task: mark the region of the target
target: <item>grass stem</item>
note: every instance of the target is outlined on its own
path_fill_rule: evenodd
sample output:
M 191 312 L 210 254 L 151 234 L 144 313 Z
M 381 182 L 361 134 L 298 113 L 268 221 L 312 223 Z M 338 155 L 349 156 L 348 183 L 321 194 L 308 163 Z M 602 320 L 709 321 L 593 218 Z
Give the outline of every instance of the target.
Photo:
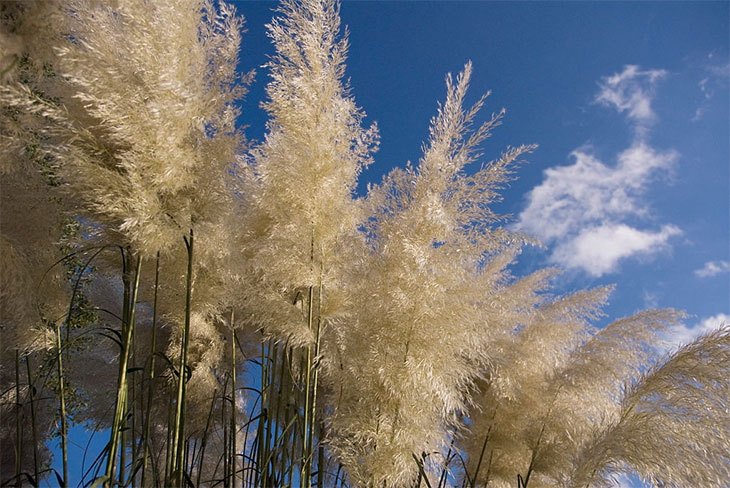
M 173 450 L 174 456 L 172 474 L 174 487 L 181 487 L 183 483 L 185 431 L 185 413 L 187 370 L 187 358 L 190 328 L 193 270 L 194 233 L 191 227 L 188 238 L 184 238 L 187 254 L 186 297 L 184 327 L 181 340 L 181 348 L 179 366 L 179 372 L 173 441 Z
M 62 472 L 63 470 L 62 483 L 62 488 L 68 487 L 68 473 L 67 420 L 67 416 L 65 400 L 65 392 L 64 373 L 62 355 L 63 355 L 61 333 L 61 325 L 57 321 L 55 325 L 56 347 L 56 358 L 58 378 L 59 400 L 59 408 L 61 428 Z
M 156 257 L 154 290 L 152 316 L 152 323 L 149 364 L 148 386 L 146 412 L 144 417 L 143 452 L 141 486 L 146 486 L 147 477 L 147 473 L 150 457 L 150 449 L 151 419 L 152 403 L 154 395 L 155 369 L 156 342 L 157 324 L 157 307 L 159 283 L 160 254 L 158 250 Z
M 135 319 L 136 301 L 139 284 L 142 258 L 138 254 L 134 275 L 134 285 L 131 284 L 127 259 L 123 259 L 123 275 L 125 302 L 123 307 L 122 340 L 122 350 L 120 359 L 117 394 L 114 417 L 112 424 L 105 477 L 105 486 L 111 486 L 115 471 L 115 465 L 118 447 L 126 414 L 127 393 L 127 376 Z M 125 252 L 129 259 L 135 258 L 128 248 Z M 120 471 L 124 470 L 124 465 L 119 466 Z M 121 455 L 123 456 L 124 447 L 122 444 Z

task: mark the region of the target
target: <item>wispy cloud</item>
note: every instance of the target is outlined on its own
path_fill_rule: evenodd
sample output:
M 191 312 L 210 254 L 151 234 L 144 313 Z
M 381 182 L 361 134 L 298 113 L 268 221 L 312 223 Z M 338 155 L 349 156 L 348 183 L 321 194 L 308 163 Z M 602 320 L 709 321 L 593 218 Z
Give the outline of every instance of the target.
M 724 325 L 729 327 L 730 323 L 730 315 L 724 313 L 720 313 L 713 316 L 707 317 L 690 327 L 683 325 L 675 327 L 666 335 L 665 340 L 670 347 L 676 347 L 680 345 L 688 344 L 703 334 L 708 333 L 717 329 Z
M 600 90 L 595 99 L 597 103 L 613 107 L 622 113 L 626 113 L 627 117 L 634 122 L 637 131 L 644 132 L 657 118 L 651 106 L 654 95 L 656 82 L 667 75 L 667 71 L 654 69 L 642 70 L 637 65 L 627 65 L 622 72 L 603 78 L 599 84 Z
M 598 276 L 615 271 L 622 260 L 637 255 L 649 256 L 668 248 L 669 239 L 682 233 L 676 226 L 667 224 L 652 228 L 639 228 L 628 223 L 648 218 L 649 211 L 645 196 L 649 183 L 659 175 L 668 173 L 675 164 L 679 156 L 674 150 L 662 151 L 651 146 L 646 139 L 646 130 L 657 119 L 651 107 L 655 83 L 667 73 L 663 70 L 643 70 L 630 64 L 622 72 L 602 79 L 596 101 L 625 114 L 635 129 L 635 138 L 629 147 L 618 154 L 613 164 L 604 163 L 587 148 L 577 149 L 570 154 L 574 161 L 571 165 L 550 168 L 545 171 L 543 182 L 529 193 L 527 206 L 520 215 L 517 227 L 535 236 L 552 248 L 550 260 L 565 267 L 581 269 L 593 276 Z
M 703 278 L 712 277 L 724 273 L 730 272 L 730 261 L 710 261 L 705 263 L 703 267 L 694 271 L 694 274 L 698 277 Z
M 730 78 L 730 61 L 728 61 L 726 57 L 718 63 L 715 59 L 716 57 L 715 53 L 712 52 L 707 55 L 706 60 L 706 64 L 705 66 L 708 71 L 715 76 L 726 79 Z
M 718 90 L 726 89 L 730 75 L 730 63 L 726 61 L 719 63 L 715 62 L 712 52 L 706 58 L 698 70 L 705 76 L 696 84 L 702 94 L 702 101 L 695 111 L 694 115 L 691 119 L 692 122 L 697 122 L 702 119 L 705 114 L 711 107 L 711 101 Z

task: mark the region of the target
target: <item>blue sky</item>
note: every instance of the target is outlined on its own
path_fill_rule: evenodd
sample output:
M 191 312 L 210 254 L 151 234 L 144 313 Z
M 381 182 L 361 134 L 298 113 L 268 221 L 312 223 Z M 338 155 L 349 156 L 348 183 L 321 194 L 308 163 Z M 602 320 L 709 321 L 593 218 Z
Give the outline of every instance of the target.
M 500 211 L 514 215 L 510 222 L 540 238 L 546 247 L 525 250 L 514 270 L 519 274 L 554 264 L 567 269 L 556 284 L 563 291 L 614 283 L 618 285 L 607 310 L 609 321 L 649 307 L 674 307 L 688 311 L 687 330 L 677 330 L 675 340 L 685 340 L 704 327 L 730 319 L 730 124 L 729 4 L 723 2 L 379 2 L 361 1 L 342 4 L 343 25 L 349 25 L 351 46 L 347 72 L 356 101 L 380 127 L 381 145 L 374 164 L 363 174 L 361 190 L 368 181 L 377 182 L 390 168 L 417 160 L 438 100 L 444 98 L 444 74 L 458 72 L 468 59 L 474 63 L 471 99 L 492 90 L 483 118 L 505 106 L 508 116 L 484 146 L 485 159 L 495 158 L 508 145 L 535 143 L 540 147 L 517 172 L 519 177 L 505 192 Z M 265 116 L 258 106 L 264 96 L 266 54 L 273 52 L 263 26 L 271 19 L 274 2 L 235 2 L 247 25 L 241 68 L 259 71 L 245 103 L 243 119 L 248 137 L 258 141 L 263 137 Z
M 430 118 L 444 95 L 444 75 L 459 71 L 468 59 L 474 64 L 471 98 L 492 91 L 483 118 L 505 106 L 508 112 L 504 124 L 484 146 L 485 159 L 496 157 L 505 146 L 529 143 L 540 145 L 505 192 L 500 211 L 514 215 L 511 224 L 539 237 L 546 247 L 526 250 L 515 267 L 516 274 L 553 264 L 567 269 L 556 285 L 563 291 L 611 283 L 618 285 L 606 312 L 613 319 L 650 307 L 675 307 L 689 312 L 687 327 L 701 327 L 730 318 L 730 200 L 728 2 L 349 2 L 345 1 L 341 10 L 343 23 L 349 27 L 351 44 L 347 75 L 357 102 L 380 127 L 381 146 L 374 163 L 363 175 L 361 188 L 393 167 L 417 160 Z M 235 2 L 247 21 L 242 67 L 258 68 L 272 50 L 264 31 L 276 4 L 268 2 Z M 260 68 L 243 113 L 249 138 L 262 138 L 265 117 L 259 108 L 266 74 Z M 688 331 L 677 331 L 684 340 Z

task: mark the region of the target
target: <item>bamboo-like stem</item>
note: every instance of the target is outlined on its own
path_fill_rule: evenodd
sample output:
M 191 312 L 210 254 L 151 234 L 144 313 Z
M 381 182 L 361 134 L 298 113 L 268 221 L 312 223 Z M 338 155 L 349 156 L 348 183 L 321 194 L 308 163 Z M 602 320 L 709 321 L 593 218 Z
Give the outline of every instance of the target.
M 274 404 L 279 402 L 279 395 L 275 393 L 275 380 L 277 371 L 278 359 L 278 347 L 273 339 L 270 338 L 267 353 L 267 362 L 269 366 L 267 369 L 267 389 L 268 393 L 267 400 L 267 412 L 265 428 L 265 454 L 263 464 L 263 468 L 266 475 L 265 486 L 270 486 L 275 478 L 274 465 L 272 462 L 276 447 L 274 442 L 276 437 L 277 423 L 278 419 L 275 413 L 275 409 Z
M 547 423 L 543 422 L 540 431 L 537 444 L 532 450 L 530 462 L 526 474 L 522 483 L 522 488 L 527 488 L 530 479 L 534 468 L 535 461 L 537 457 L 539 447 L 545 430 L 546 424 Z
M 118 485 L 123 487 L 125 485 L 124 481 L 124 477 L 126 466 L 126 455 L 127 433 L 127 425 L 128 419 L 126 413 L 125 413 L 120 426 L 121 431 L 120 434 L 120 441 L 118 469 L 117 476 L 118 474 Z M 129 395 L 129 391 L 126 392 L 125 399 L 125 405 L 129 403 L 128 399 Z M 129 390 L 128 385 L 126 390 Z
M 56 355 L 57 371 L 59 379 L 58 387 L 59 391 L 59 404 L 61 428 L 62 469 L 63 473 L 63 487 L 68 486 L 68 460 L 67 437 L 66 407 L 65 400 L 64 372 L 63 367 L 62 352 L 61 327 L 58 321 L 55 325 L 56 345 Z
M 130 439 L 129 443 L 131 447 L 131 469 L 129 482 L 130 486 L 136 486 L 136 474 L 135 465 L 137 461 L 137 412 L 139 405 L 137 399 L 137 373 L 131 376 L 131 382 L 127 385 L 131 392 L 129 396 L 130 397 L 131 423 L 129 434 Z M 136 334 L 134 329 L 131 335 L 130 367 L 132 371 L 136 371 L 136 356 L 137 358 Z
M 290 459 L 291 465 L 289 473 L 290 484 L 294 476 L 294 472 L 297 462 L 301 462 L 301 457 L 298 461 L 296 456 L 297 448 L 297 436 L 300 435 L 303 440 L 304 438 L 304 433 L 302 429 L 302 417 L 300 413 L 299 404 L 300 398 L 298 394 L 294 402 L 297 402 L 293 406 L 295 422 L 297 426 L 293 431 L 293 436 L 290 454 Z M 301 354 L 299 371 L 297 373 L 297 385 L 301 385 L 303 381 L 304 369 L 304 356 Z M 291 351 L 293 361 L 293 348 Z M 301 473 L 301 463 L 300 465 L 300 475 Z M 302 446 L 304 443 L 302 440 Z
M 226 374 L 221 399 L 221 423 L 223 427 L 223 454 L 222 458 L 223 464 L 223 488 L 229 488 L 229 458 L 228 454 L 229 444 L 229 432 L 230 424 L 226 417 L 227 413 L 226 404 L 227 400 L 228 378 Z M 217 465 L 216 470 L 217 472 Z
M 231 382 L 232 380 L 231 395 L 230 441 L 231 465 L 231 488 L 236 488 L 236 476 L 237 468 L 236 455 L 237 447 L 236 438 L 237 426 L 236 387 L 236 357 L 234 312 L 231 308 L 230 316 L 231 338 Z
M 198 440 L 197 438 L 193 440 L 193 445 L 191 451 L 188 456 L 187 467 L 187 471 L 192 474 L 196 461 L 197 456 L 198 458 Z M 202 444 L 202 439 L 201 442 Z
M 491 418 L 489 427 L 488 427 L 477 464 L 473 477 L 472 486 L 476 486 L 478 473 L 479 473 L 483 459 L 490 436 L 493 425 L 494 420 L 497 412 L 497 408 L 495 407 Z M 491 469 L 491 460 L 489 466 Z M 467 475 L 468 478 L 468 472 Z
M 289 398 L 289 392 L 284 392 L 284 375 L 287 368 L 287 346 L 286 343 L 280 346 L 280 357 L 278 360 L 280 364 L 277 394 L 277 403 L 274 417 L 277 421 L 277 426 L 281 415 L 281 408 L 285 393 Z M 279 465 L 277 469 L 277 459 L 273 457 L 272 469 L 279 474 L 279 484 L 283 483 L 283 479 L 285 471 L 286 453 L 286 442 L 281 447 L 277 441 L 276 449 L 279 453 Z M 281 428 L 282 432 L 280 436 L 283 439 L 287 435 L 285 430 L 289 423 L 289 410 L 288 405 L 284 405 L 284 420 Z M 275 437 L 279 436 L 277 428 L 275 431 Z
M 189 237 L 184 239 L 187 251 L 187 262 L 186 297 L 184 327 L 182 336 L 179 366 L 179 372 L 173 441 L 173 450 L 174 456 L 172 473 L 174 487 L 181 487 L 183 482 L 184 454 L 185 424 L 186 379 L 187 359 L 191 312 L 194 236 L 192 227 L 189 232 Z
M 31 369 L 29 355 L 25 355 L 26 372 L 28 381 L 31 422 L 33 447 L 34 477 L 34 481 L 37 486 L 39 484 L 38 445 L 38 438 L 36 417 L 35 410 L 34 387 L 31 378 Z
M 264 421 L 262 433 L 262 448 L 259 453 L 261 461 L 259 466 L 262 471 L 262 488 L 266 488 L 269 486 L 268 465 L 267 460 L 269 457 L 270 449 L 271 413 L 271 404 L 273 396 L 271 391 L 272 385 L 271 379 L 272 377 L 271 369 L 275 366 L 274 359 L 272 356 L 272 348 L 273 342 L 269 339 L 264 363 L 266 366 L 263 370 L 265 385 L 266 397 L 265 395 L 266 403 L 261 405 L 264 406 L 266 415 L 262 417 Z
M 264 443 L 265 424 L 268 411 L 267 410 L 268 396 L 267 375 L 266 371 L 267 365 L 267 356 L 265 343 L 262 338 L 261 347 L 261 411 L 258 422 L 257 435 L 257 440 L 256 475 L 254 479 L 257 486 L 260 482 L 259 480 L 262 475 L 263 463 L 265 456 L 264 452 L 265 448 Z M 264 475 L 263 483 L 266 483 Z
M 324 445 L 321 441 L 323 435 L 324 427 L 324 422 L 320 420 L 318 424 L 319 426 L 319 436 L 317 462 L 317 473 L 316 484 L 317 488 L 321 488 L 324 487 L 325 463 L 326 459 L 325 458 Z
M 124 413 L 124 404 L 126 400 L 127 391 L 125 383 L 122 382 L 123 378 L 126 380 L 126 366 L 123 374 L 123 368 L 125 344 L 124 339 L 126 336 L 129 320 L 129 307 L 130 287 L 128 253 L 128 249 L 122 249 L 122 275 L 123 289 L 122 312 L 121 334 L 122 348 L 120 352 L 120 358 L 118 374 L 118 386 L 117 395 L 110 439 L 109 451 L 105 475 L 106 477 L 105 485 L 109 486 L 113 485 L 113 479 L 115 471 L 118 445 L 120 438 L 123 444 L 122 420 Z
M 192 471 L 193 459 L 195 449 L 196 441 L 193 442 L 192 449 L 190 443 L 190 437 L 185 438 L 184 465 L 184 470 L 182 471 L 183 475 Z M 188 486 L 190 483 L 188 480 Z
M 320 270 L 320 276 L 318 286 L 318 293 L 316 323 L 315 346 L 312 368 L 312 393 L 310 421 L 310 427 L 307 439 L 308 445 L 307 449 L 310 457 L 310 471 L 314 453 L 313 452 L 314 434 L 317 423 L 317 403 L 318 383 L 319 357 L 321 341 L 321 309 L 323 294 L 322 277 L 322 270 Z M 321 476 L 319 474 L 317 480 L 320 481 Z M 318 474 L 320 471 L 320 466 L 318 466 Z
M 263 395 L 261 402 L 261 416 L 259 420 L 261 427 L 259 434 L 258 468 L 260 475 L 261 488 L 267 488 L 268 478 L 266 464 L 266 458 L 268 454 L 267 441 L 267 435 L 269 423 L 269 404 L 271 400 L 271 393 L 269 381 L 269 353 L 265 343 L 261 343 L 261 391 Z
M 448 471 L 448 467 L 452 458 L 452 453 L 454 446 L 454 441 L 453 436 L 451 441 L 449 449 L 445 458 L 444 463 L 437 487 L 437 488 L 441 488 L 442 484 L 446 482 Z
M 547 424 L 558 396 L 561 390 L 561 384 L 557 389 L 552 399 L 547 412 L 542 422 L 541 428 L 536 441 L 535 445 L 532 449 L 531 458 L 527 471 L 522 484 L 523 488 L 527 488 L 534 466 L 543 437 Z
M 15 447 L 16 451 L 15 460 L 15 479 L 19 484 L 22 466 L 23 439 L 21 426 L 22 422 L 21 418 L 22 414 L 22 405 L 20 399 L 20 354 L 18 349 L 16 347 L 15 352 L 15 407 L 16 429 L 16 438 Z
M 146 474 L 150 457 L 150 442 L 151 416 L 152 402 L 154 394 L 155 366 L 156 343 L 157 321 L 157 305 L 159 285 L 159 276 L 160 254 L 158 250 L 156 257 L 155 276 L 153 303 L 151 340 L 150 351 L 147 400 L 146 411 L 144 418 L 144 422 L 143 457 L 142 466 L 141 485 L 146 487 L 145 482 L 147 481 Z
M 493 458 L 494 454 L 494 450 L 491 450 L 490 453 L 488 462 L 487 466 L 487 470 L 485 478 L 485 486 L 488 486 L 490 479 Z
M 260 445 L 259 441 L 259 437 L 262 426 L 261 422 L 259 417 L 259 422 L 257 422 L 257 432 L 253 439 L 252 446 L 249 457 L 250 463 L 250 467 L 248 479 L 248 486 L 258 486 L 258 482 L 260 474 L 260 471 L 258 465 L 258 450 Z
M 300 488 L 309 488 L 311 484 L 310 476 L 311 472 L 311 456 L 309 450 L 309 438 L 311 426 L 311 413 L 310 408 L 312 376 L 313 350 L 312 345 L 308 345 L 306 351 L 305 392 L 304 415 L 303 447 L 302 450 L 302 462 L 300 472 Z M 314 286 L 310 286 L 308 293 L 308 326 L 311 331 L 314 324 Z
M 137 292 L 138 292 L 142 257 L 137 255 L 134 283 L 130 289 L 130 282 L 126 260 L 124 260 L 123 280 L 125 287 L 125 302 L 123 310 L 122 337 L 122 350 L 120 359 L 117 395 L 114 415 L 110 437 L 109 450 L 105 475 L 105 486 L 111 486 L 114 475 L 116 458 L 123 420 L 125 416 L 127 395 L 127 373 L 131 348 L 132 336 L 134 329 Z M 120 454 L 123 458 L 124 447 L 123 445 Z M 120 472 L 124 470 L 124 465 L 120 465 Z
M 291 434 L 286 433 L 286 436 L 291 438 L 290 444 L 292 447 L 290 457 L 287 448 L 289 444 L 284 442 L 281 449 L 281 454 L 279 470 L 281 474 L 281 484 L 285 483 L 287 471 L 289 474 L 289 485 L 291 485 L 292 465 L 292 461 L 294 458 L 294 446 L 296 443 L 296 428 L 293 428 Z M 282 357 L 283 361 L 280 376 L 280 388 L 283 389 L 284 381 L 284 374 L 287 370 L 293 377 L 292 366 L 292 356 L 294 352 L 292 348 L 285 345 L 282 352 Z M 294 411 L 294 416 L 290 418 L 291 413 L 295 406 L 289 403 L 292 397 L 293 391 L 287 391 L 287 402 L 284 408 L 284 425 L 288 425 L 297 421 L 298 414 Z M 287 468 L 287 459 L 290 465 Z
M 170 478 L 172 473 L 173 457 L 173 451 L 172 447 L 173 441 L 172 437 L 174 424 L 173 403 L 174 398 L 172 394 L 170 394 L 168 399 L 167 422 L 166 456 L 165 461 L 164 486 L 170 486 Z
M 338 465 L 338 468 L 335 474 L 333 487 L 336 488 L 338 480 L 340 479 L 340 473 L 343 467 L 343 466 L 340 462 Z
M 416 455 L 412 453 L 412 456 L 416 463 L 418 467 L 419 471 L 419 486 L 422 479 L 428 488 L 432 488 L 424 469 L 423 458 L 419 459 Z M 422 456 L 426 456 L 423 453 Z
M 207 442 L 207 437 L 210 424 L 213 414 L 215 403 L 217 396 L 217 390 L 218 389 L 214 390 L 210 408 L 206 419 L 206 423 L 201 442 L 200 454 L 197 473 L 196 486 L 201 486 L 201 478 L 203 467 L 203 463 L 205 455 L 205 451 Z

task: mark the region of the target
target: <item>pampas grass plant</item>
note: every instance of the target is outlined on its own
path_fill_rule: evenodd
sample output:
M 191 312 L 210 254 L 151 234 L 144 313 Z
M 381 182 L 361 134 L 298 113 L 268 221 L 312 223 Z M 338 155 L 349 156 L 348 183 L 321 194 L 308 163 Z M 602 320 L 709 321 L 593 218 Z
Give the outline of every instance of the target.
M 594 325 L 612 290 L 599 287 L 562 296 L 551 295 L 551 280 L 560 270 L 544 269 L 523 277 L 512 277 L 509 268 L 530 237 L 511 231 L 491 208 L 532 145 L 510 147 L 493 160 L 484 160 L 479 147 L 505 119 L 503 109 L 479 124 L 487 97 L 465 104 L 473 65 L 446 79 L 446 96 L 432 120 L 419 164 L 395 169 L 359 199 L 354 193 L 361 170 L 371 163 L 378 146 L 377 126 L 363 127 L 364 117 L 344 79 L 348 46 L 335 0 L 283 0 L 267 30 L 276 51 L 267 64 L 267 136 L 258 144 L 248 144 L 240 130 L 239 103 L 251 78 L 237 71 L 243 21 L 227 3 L 202 0 L 169 2 L 68 0 L 61 2 L 7 2 L 2 5 L 0 153 L 2 157 L 1 284 L 0 485 L 39 486 L 43 477 L 69 487 L 68 423 L 83 423 L 110 437 L 87 471 L 76 475 L 82 486 L 367 487 L 610 487 L 618 474 L 633 473 L 656 486 L 723 486 L 730 477 L 728 403 L 730 396 L 730 335 L 727 325 L 669 353 L 660 346 L 663 335 L 684 318 L 677 310 L 648 310 L 597 329 Z M 55 435 L 61 439 L 62 473 L 50 472 L 48 443 Z

